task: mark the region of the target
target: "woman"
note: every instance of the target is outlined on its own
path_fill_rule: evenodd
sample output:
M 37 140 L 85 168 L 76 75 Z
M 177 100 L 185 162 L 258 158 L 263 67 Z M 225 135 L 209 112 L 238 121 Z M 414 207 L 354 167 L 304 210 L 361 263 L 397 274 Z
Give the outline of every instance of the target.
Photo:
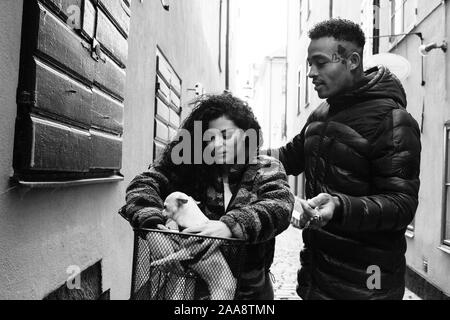
M 127 202 L 120 212 L 134 227 L 154 227 L 164 223 L 166 217 L 162 214 L 164 198 L 176 190 L 187 194 L 200 202 L 199 207 L 210 220 L 204 224 L 182 231 L 200 235 L 225 238 L 237 238 L 247 241 L 246 249 L 246 262 L 241 273 L 241 280 L 237 299 L 269 300 L 274 298 L 273 290 L 269 274 L 274 255 L 275 237 L 286 229 L 289 225 L 295 197 L 290 192 L 284 168 L 276 159 L 257 155 L 261 144 L 260 126 L 248 105 L 243 101 L 228 94 L 208 96 L 201 99 L 183 124 L 177 138 L 168 145 L 159 160 L 146 172 L 138 176 L 132 181 L 127 190 Z

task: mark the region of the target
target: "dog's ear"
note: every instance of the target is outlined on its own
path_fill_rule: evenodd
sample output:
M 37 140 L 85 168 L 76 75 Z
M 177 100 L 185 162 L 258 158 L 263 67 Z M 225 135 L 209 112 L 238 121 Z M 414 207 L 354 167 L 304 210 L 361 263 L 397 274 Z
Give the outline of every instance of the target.
M 178 197 L 177 202 L 178 207 L 182 206 L 183 204 L 187 204 L 188 202 L 188 200 L 187 199 L 183 199 L 179 198 Z
M 194 198 L 190 197 L 191 200 L 192 198 L 192 202 L 193 201 L 198 205 L 202 204 L 201 203 L 200 201 L 196 201 Z

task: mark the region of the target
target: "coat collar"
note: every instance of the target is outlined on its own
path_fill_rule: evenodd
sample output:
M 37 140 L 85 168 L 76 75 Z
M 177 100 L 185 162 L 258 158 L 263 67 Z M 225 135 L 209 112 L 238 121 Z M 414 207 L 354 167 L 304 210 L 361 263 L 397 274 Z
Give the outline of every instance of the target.
M 362 80 L 357 84 L 353 90 L 346 92 L 334 97 L 327 99 L 327 101 L 330 106 L 331 110 L 340 110 L 351 106 L 361 102 L 377 99 L 385 99 L 387 98 L 392 99 L 402 106 L 406 108 L 407 103 L 406 100 L 406 95 L 403 86 L 396 76 L 389 71 L 385 66 L 380 65 L 366 70 Z

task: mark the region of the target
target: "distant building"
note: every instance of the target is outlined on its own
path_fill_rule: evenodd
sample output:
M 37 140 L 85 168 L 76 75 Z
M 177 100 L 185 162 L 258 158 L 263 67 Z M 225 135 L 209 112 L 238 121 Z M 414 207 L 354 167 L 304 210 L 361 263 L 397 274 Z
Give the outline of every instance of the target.
M 0 299 L 128 299 L 130 294 L 133 248 L 133 233 L 130 225 L 116 213 L 125 201 L 125 190 L 131 179 L 148 168 L 157 154 L 174 135 L 181 121 L 190 111 L 190 103 L 196 96 L 196 92 L 222 93 L 226 84 L 226 16 L 227 0 L 163 1 L 170 5 L 164 8 L 160 0 L 131 1 L 127 0 L 72 1 L 42 0 L 0 1 L 0 26 L 5 36 L 0 37 L 0 104 L 2 108 L 0 125 Z M 65 284 L 81 273 L 81 291 Z
M 281 51 L 279 55 L 275 54 L 274 56 L 266 57 L 263 62 L 259 67 L 256 72 L 254 83 L 254 97 L 251 103 L 256 116 L 258 119 L 263 131 L 264 148 L 277 148 L 283 146 L 286 142 L 286 57 L 282 55 L 285 53 Z

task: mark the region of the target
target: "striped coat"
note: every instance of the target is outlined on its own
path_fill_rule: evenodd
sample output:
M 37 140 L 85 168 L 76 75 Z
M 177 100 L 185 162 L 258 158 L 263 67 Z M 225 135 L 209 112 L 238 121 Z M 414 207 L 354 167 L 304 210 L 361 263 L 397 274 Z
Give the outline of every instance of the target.
M 203 199 L 200 207 L 206 216 L 212 220 L 220 220 L 228 226 L 235 238 L 246 240 L 248 244 L 246 248 L 246 262 L 241 275 L 241 285 L 238 297 L 242 299 L 250 299 L 263 295 L 262 290 L 267 280 L 266 277 L 273 261 L 275 242 L 275 237 L 288 228 L 294 203 L 294 198 L 289 188 L 286 174 L 283 167 L 279 161 L 273 158 L 265 156 L 259 156 L 255 164 L 234 166 L 229 172 L 229 183 L 233 196 L 226 211 L 224 207 L 224 191 L 222 177 L 218 177 L 201 195 L 192 195 L 196 200 Z M 120 210 L 120 214 L 131 223 L 132 227 L 140 227 L 160 223 L 165 220 L 161 213 L 165 197 L 175 191 L 187 191 L 179 189 L 180 184 L 174 176 L 167 172 L 162 167 L 155 165 L 146 172 L 139 175 L 131 182 L 127 190 L 126 205 Z

